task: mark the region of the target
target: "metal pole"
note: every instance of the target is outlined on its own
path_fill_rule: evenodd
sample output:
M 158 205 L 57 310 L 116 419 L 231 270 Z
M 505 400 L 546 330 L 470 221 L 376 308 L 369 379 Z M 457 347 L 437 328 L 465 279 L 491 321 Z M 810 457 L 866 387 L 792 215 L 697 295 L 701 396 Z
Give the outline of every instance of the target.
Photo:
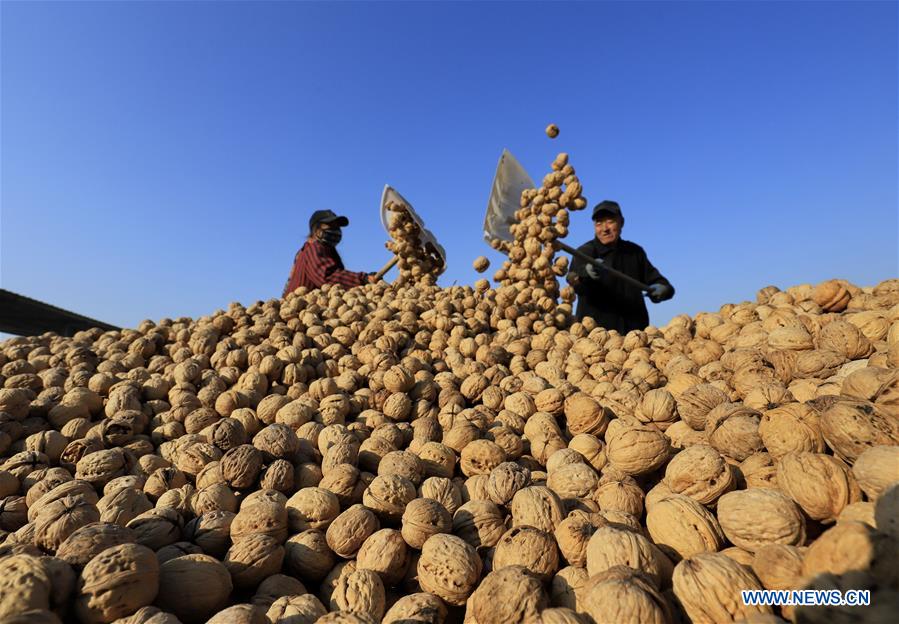
M 607 266 L 602 260 L 594 258 L 562 242 L 556 241 L 554 244 L 559 248 L 568 253 L 597 268 L 608 272 L 636 287 L 644 291 L 649 291 L 649 286 L 630 276 L 622 272 Z

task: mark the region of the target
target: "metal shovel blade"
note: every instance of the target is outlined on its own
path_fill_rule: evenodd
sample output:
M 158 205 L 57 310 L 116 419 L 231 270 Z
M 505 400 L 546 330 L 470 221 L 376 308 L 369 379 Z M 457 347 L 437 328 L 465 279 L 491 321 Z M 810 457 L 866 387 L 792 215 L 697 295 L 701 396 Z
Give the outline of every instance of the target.
M 514 239 L 508 227 L 516 222 L 515 213 L 519 208 L 521 194 L 524 190 L 536 187 L 532 179 L 509 151 L 504 149 L 499 161 L 487 207 L 484 224 L 484 238 L 488 243 L 495 238 L 508 242 Z M 648 286 L 636 279 L 606 265 L 599 259 L 594 258 L 560 241 L 555 241 L 555 247 L 566 252 L 599 269 L 610 273 L 622 280 L 644 291 L 648 291 Z
M 515 223 L 515 212 L 519 209 L 521 195 L 524 190 L 536 187 L 534 182 L 514 156 L 504 148 L 498 163 L 487 207 L 484 224 L 484 239 L 489 242 L 494 239 L 509 241 L 513 238 L 509 229 L 510 225 Z
M 420 229 L 420 242 L 425 249 L 435 252 L 440 258 L 444 266 L 446 266 L 446 253 L 443 247 L 438 243 L 436 238 L 431 231 L 426 228 L 422 219 L 415 211 L 411 204 L 397 191 L 389 185 L 385 185 L 382 195 L 380 207 L 380 215 L 382 224 L 385 230 L 389 233 L 390 226 L 394 217 L 394 213 L 386 208 L 392 202 L 403 205 Z

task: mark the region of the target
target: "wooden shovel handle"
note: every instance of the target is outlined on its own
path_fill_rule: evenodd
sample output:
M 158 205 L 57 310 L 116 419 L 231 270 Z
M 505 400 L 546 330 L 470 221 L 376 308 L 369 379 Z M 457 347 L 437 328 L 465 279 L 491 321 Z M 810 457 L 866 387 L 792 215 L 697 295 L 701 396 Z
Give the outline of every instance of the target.
M 574 256 L 579 258 L 583 261 L 592 265 L 598 269 L 605 271 L 626 282 L 638 288 L 642 291 L 649 291 L 649 286 L 630 276 L 606 265 L 602 260 L 591 257 L 583 252 L 564 243 L 556 241 L 554 245 Z
M 382 279 L 385 274 L 394 266 L 399 262 L 399 256 L 395 255 L 392 259 L 381 268 L 375 275 L 376 281 Z

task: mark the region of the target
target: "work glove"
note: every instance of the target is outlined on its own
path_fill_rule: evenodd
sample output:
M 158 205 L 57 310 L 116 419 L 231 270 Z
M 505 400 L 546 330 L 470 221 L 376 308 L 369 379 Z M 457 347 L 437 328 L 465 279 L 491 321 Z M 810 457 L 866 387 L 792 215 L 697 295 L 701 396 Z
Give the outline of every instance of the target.
M 649 286 L 648 293 L 650 299 L 654 304 L 669 299 L 671 296 L 672 291 L 671 287 L 663 283 L 656 283 Z
M 593 280 L 599 280 L 600 278 L 599 270 L 592 264 L 585 264 L 585 271 L 589 278 Z

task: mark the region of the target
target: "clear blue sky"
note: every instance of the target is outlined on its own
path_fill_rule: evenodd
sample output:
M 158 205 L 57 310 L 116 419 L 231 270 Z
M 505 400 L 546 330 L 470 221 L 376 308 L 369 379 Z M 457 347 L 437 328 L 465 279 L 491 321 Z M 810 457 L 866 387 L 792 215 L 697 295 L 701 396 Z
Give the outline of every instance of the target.
M 132 327 L 145 318 L 204 315 L 235 300 L 247 303 L 279 295 L 313 209 L 329 208 L 352 219 L 339 248 L 349 269 L 376 270 L 389 258 L 377 212 L 381 189 L 389 182 L 410 200 L 448 251 L 449 268 L 440 284 L 474 283 L 473 258 L 485 253 L 497 268 L 502 258 L 481 241 L 481 224 L 497 160 L 504 146 L 540 181 L 558 151 L 568 151 L 591 204 L 607 198 L 619 200 L 626 217 L 624 237 L 639 243 L 679 291 L 675 300 L 650 308 L 653 323 L 755 297 L 757 289 L 842 277 L 866 286 L 899 275 L 897 188 L 897 2 L 439 3 L 2 3 L 2 159 L 0 286 L 112 323 Z M 569 242 L 579 244 L 593 236 L 588 212 L 575 213 Z M 552 121 L 562 134 L 551 142 L 542 131 Z

